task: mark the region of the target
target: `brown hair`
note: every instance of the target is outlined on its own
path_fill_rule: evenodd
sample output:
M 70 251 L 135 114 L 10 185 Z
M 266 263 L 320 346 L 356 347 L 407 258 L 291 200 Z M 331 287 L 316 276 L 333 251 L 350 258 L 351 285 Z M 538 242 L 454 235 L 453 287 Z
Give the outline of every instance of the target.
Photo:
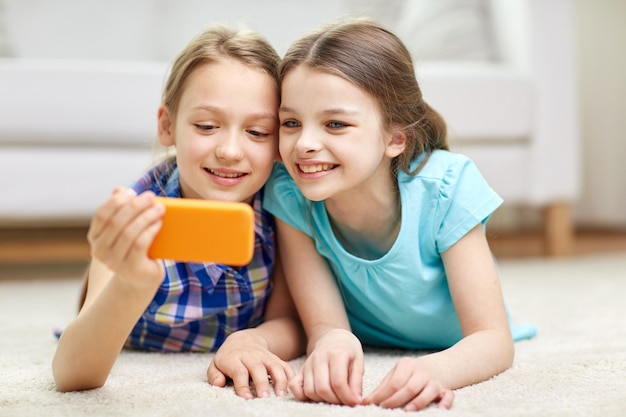
M 279 94 L 279 88 L 278 67 L 280 58 L 275 50 L 267 40 L 255 32 L 248 30 L 236 30 L 220 25 L 209 28 L 195 36 L 175 59 L 165 85 L 162 96 L 162 102 L 169 110 L 174 118 L 176 114 L 180 98 L 184 89 L 185 83 L 191 73 L 200 65 L 215 62 L 221 58 L 230 58 L 238 60 L 247 65 L 265 72 L 276 81 L 277 94 Z
M 378 103 L 385 129 L 398 127 L 407 135 L 407 146 L 404 152 L 393 159 L 391 167 L 394 174 L 400 169 L 412 175 L 419 171 L 432 151 L 439 149 L 448 149 L 446 124 L 442 117 L 424 101 L 416 78 L 412 59 L 406 47 L 398 37 L 374 21 L 362 18 L 358 18 L 329 24 L 301 38 L 290 47 L 283 58 L 279 71 L 280 79 L 284 78 L 289 71 L 299 65 L 305 65 L 312 69 L 331 73 L 342 77 L 355 84 L 370 94 Z M 410 163 L 424 152 L 427 156 L 414 171 L 410 173 Z

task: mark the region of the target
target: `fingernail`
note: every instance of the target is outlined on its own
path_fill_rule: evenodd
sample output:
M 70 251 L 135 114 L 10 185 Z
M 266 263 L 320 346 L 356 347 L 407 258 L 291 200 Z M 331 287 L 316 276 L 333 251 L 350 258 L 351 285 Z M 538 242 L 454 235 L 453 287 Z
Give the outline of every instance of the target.
M 165 206 L 161 204 L 155 204 L 152 209 L 154 210 L 156 214 L 161 214 L 165 212 Z
M 140 198 L 146 201 L 150 201 L 154 199 L 155 195 L 151 192 L 147 191 L 140 194 L 139 197 Z

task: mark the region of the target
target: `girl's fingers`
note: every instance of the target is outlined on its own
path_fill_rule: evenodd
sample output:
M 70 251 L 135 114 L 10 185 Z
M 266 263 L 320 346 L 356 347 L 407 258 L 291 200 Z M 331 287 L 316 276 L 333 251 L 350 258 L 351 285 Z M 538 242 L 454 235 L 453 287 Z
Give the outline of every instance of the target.
M 436 383 L 431 381 L 412 399 L 408 403 L 403 401 L 402 399 L 398 399 L 399 403 L 391 405 L 387 408 L 395 408 L 400 407 L 404 404 L 406 404 L 403 409 L 406 411 L 417 411 L 422 410 L 431 404 L 440 401 L 442 395 L 444 390 Z
M 102 233 L 107 231 L 110 220 L 125 203 L 126 203 L 136 195 L 132 189 L 126 189 L 116 188 L 109 199 L 104 202 L 95 212 L 91 222 L 87 237 L 90 242 L 100 239 Z
M 281 363 L 276 365 L 269 368 L 268 373 L 271 378 L 274 389 L 275 395 L 279 396 L 283 396 L 287 394 L 288 387 L 289 381 L 293 378 L 294 374 L 293 368 L 289 364 L 285 363 Z
M 310 399 L 317 402 L 326 402 L 336 404 L 356 405 L 360 403 L 361 399 L 359 395 L 355 394 L 349 382 L 350 378 L 350 361 L 342 357 L 338 360 L 324 361 L 315 367 L 311 366 L 309 373 L 305 372 L 304 389 L 305 395 Z
M 311 401 L 318 402 L 323 401 L 323 398 L 319 394 L 316 389 L 318 385 L 316 379 L 320 378 L 323 373 L 322 368 L 316 368 L 307 360 L 301 371 L 303 376 L 302 387 L 303 394 L 305 398 Z
M 416 371 L 409 366 L 403 366 L 404 362 L 396 365 L 392 371 L 388 373 L 377 388 L 363 400 L 363 404 L 376 404 L 383 408 L 402 408 L 406 411 L 414 411 L 421 410 L 429 406 L 430 404 L 437 403 L 440 408 L 450 408 L 454 399 L 454 395 L 453 391 L 443 388 L 437 380 L 431 378 L 428 374 Z
M 216 366 L 214 361 L 211 362 L 207 370 L 207 379 L 210 385 L 221 387 L 226 387 L 226 377 Z
M 304 378 L 302 370 L 296 374 L 289 382 L 289 391 L 293 394 L 296 399 L 300 401 L 304 401 L 308 400 L 304 392 L 303 383 L 304 385 Z
M 161 219 L 164 212 L 163 206 L 159 205 L 155 205 L 143 211 L 133 223 L 129 225 L 128 236 L 128 242 L 129 246 L 124 259 L 134 256 L 145 256 L 156 235 L 162 227 L 162 223 Z
M 366 404 L 374 404 L 379 405 L 383 400 L 387 398 L 393 394 L 394 390 L 390 387 L 389 382 L 394 374 L 395 368 L 393 370 L 386 374 L 382 381 L 380 383 L 368 396 L 364 398 L 363 403 Z
M 450 409 L 452 406 L 454 399 L 455 396 L 453 391 L 451 390 L 446 389 L 442 394 L 441 392 L 440 398 L 438 402 L 438 407 L 444 409 Z
M 362 402 L 362 389 L 364 370 L 364 361 L 362 357 L 361 357 L 354 360 L 350 371 L 349 380 L 349 385 L 352 392 L 353 392 L 359 403 Z
M 261 362 L 255 361 L 255 363 L 250 365 L 245 364 L 250 374 L 250 377 L 254 383 L 257 397 L 262 398 L 266 398 L 270 396 L 270 382 L 268 376 L 268 371 L 265 365 Z
M 304 384 L 305 394 L 312 400 L 316 402 L 325 402 L 333 404 L 337 404 L 341 402 L 333 390 L 330 377 L 329 363 L 325 363 L 320 366 L 316 367 L 314 372 L 310 372 L 310 377 L 306 378 Z
M 358 395 L 351 385 L 352 379 L 352 373 L 354 370 L 349 362 L 348 363 L 334 364 L 330 364 L 330 378 L 328 382 L 332 391 L 334 399 L 335 397 L 338 403 L 353 406 L 359 404 L 362 400 L 359 393 Z M 356 374 L 353 380 L 358 382 L 360 388 L 360 380 Z
M 164 211 L 163 206 L 154 204 L 154 194 L 149 191 L 133 198 L 129 192 L 120 192 L 112 198 L 113 201 L 109 207 L 106 203 L 102 211 L 111 210 L 111 206 L 117 207 L 106 223 L 106 229 L 102 231 L 98 237 L 91 239 L 93 255 L 106 262 L 116 263 L 126 260 L 129 256 L 133 256 L 138 253 L 144 256 L 154 237 L 160 228 L 160 220 Z
M 250 375 L 247 368 L 241 363 L 236 369 L 231 372 L 231 376 L 236 394 L 241 397 L 246 399 L 250 399 L 254 398 L 251 391 L 250 384 Z

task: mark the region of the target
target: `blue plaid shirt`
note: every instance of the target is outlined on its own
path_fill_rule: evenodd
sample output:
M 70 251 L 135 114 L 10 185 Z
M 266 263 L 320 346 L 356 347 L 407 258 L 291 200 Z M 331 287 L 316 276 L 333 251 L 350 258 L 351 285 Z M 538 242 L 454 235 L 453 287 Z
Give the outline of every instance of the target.
M 238 330 L 256 326 L 262 322 L 266 303 L 271 287 L 270 278 L 273 270 L 275 255 L 273 216 L 262 208 L 263 192 L 263 188 L 254 196 L 253 207 L 255 214 L 255 246 L 253 258 L 249 264 L 239 268 L 213 263 L 187 263 L 163 260 L 166 275 L 154 298 L 133 329 L 126 342 L 127 348 L 155 351 L 213 351 L 220 347 L 228 335 Z M 157 195 L 180 198 L 179 172 L 175 160 L 171 158 L 158 164 L 131 186 L 138 194 L 149 189 Z

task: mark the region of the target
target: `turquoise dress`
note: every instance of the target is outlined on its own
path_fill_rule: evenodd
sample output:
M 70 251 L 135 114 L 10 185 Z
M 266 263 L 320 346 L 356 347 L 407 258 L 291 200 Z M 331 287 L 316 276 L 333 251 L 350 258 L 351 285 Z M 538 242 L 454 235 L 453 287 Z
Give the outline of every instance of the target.
M 398 174 L 402 215 L 401 227 L 395 243 L 385 255 L 376 259 L 366 259 L 357 257 L 346 251 L 333 233 L 324 203 L 305 199 L 281 162 L 277 163 L 266 188 L 263 207 L 280 219 L 313 238 L 320 254 L 326 259 L 334 274 L 342 294 L 352 330 L 364 345 L 413 349 L 437 349 L 450 347 L 462 338 L 459 321 L 451 297 L 441 256 L 449 248 L 478 224 L 483 224 L 503 201 L 488 185 L 473 162 L 464 156 L 446 151 L 435 151 L 418 174 L 411 176 L 403 172 Z M 535 327 L 528 324 L 517 326 L 510 324 L 514 340 L 532 337 L 536 332 Z M 412 168 L 421 161 L 418 157 Z

